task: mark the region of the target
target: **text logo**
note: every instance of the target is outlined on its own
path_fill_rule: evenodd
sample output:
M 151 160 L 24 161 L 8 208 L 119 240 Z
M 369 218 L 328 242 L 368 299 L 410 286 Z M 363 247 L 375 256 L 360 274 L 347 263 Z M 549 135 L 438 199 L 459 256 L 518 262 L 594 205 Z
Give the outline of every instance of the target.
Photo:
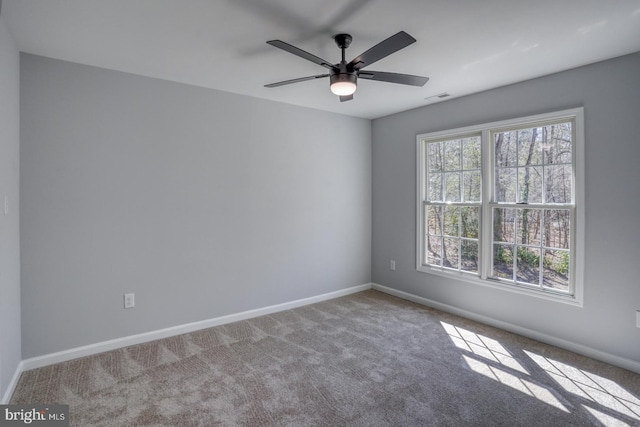
M 69 405 L 0 405 L 0 427 L 8 426 L 26 426 L 49 427 L 69 427 Z

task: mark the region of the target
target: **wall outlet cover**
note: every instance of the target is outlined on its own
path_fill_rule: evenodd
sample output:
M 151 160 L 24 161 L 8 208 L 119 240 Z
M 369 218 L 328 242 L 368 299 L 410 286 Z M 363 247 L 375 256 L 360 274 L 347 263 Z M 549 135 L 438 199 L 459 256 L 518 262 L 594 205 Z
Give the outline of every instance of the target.
M 135 306 L 135 294 L 131 293 L 124 295 L 124 309 L 136 307 Z

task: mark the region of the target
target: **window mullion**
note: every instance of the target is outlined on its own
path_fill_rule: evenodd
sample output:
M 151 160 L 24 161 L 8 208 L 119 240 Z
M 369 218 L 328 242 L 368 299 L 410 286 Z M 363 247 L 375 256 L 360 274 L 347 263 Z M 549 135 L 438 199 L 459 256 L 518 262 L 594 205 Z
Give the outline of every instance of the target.
M 519 170 L 519 151 L 520 131 L 516 131 L 515 134 L 516 135 L 515 142 L 515 164 L 513 168 L 515 169 L 514 177 L 515 181 L 515 203 L 520 202 L 520 193 Z
M 540 250 L 539 261 L 539 288 L 543 288 L 544 279 L 543 281 L 544 273 L 544 258 L 545 252 L 544 248 L 545 246 L 542 234 L 545 221 L 545 209 L 541 209 L 540 220 L 540 234 L 539 238 L 540 242 L 540 247 L 539 252 Z
M 513 222 L 512 226 L 514 235 L 513 236 L 513 241 L 511 242 L 512 250 L 512 279 L 513 283 L 517 283 L 518 266 L 517 259 L 518 250 L 519 246 L 518 241 L 518 235 L 519 231 L 518 226 L 518 215 L 514 214 L 513 218 Z M 517 154 L 517 148 L 516 151 Z
M 464 189 L 463 172 L 462 173 L 464 161 L 463 156 L 463 141 L 464 140 L 460 139 L 458 144 L 460 156 L 459 155 L 458 176 L 459 187 L 458 190 L 458 201 L 463 202 Z
M 479 271 L 481 279 L 487 279 L 491 269 L 492 249 L 493 239 L 491 231 L 492 212 L 490 202 L 492 202 L 494 197 L 494 183 L 495 179 L 494 164 L 494 156 L 492 136 L 491 132 L 486 129 L 482 131 L 481 140 L 481 149 L 482 155 L 481 172 L 482 192 L 481 196 L 482 204 L 480 215 L 481 222 L 479 248 L 480 254 Z
M 458 239 L 457 245 L 458 243 L 458 269 L 461 270 L 462 268 L 462 213 L 462 206 L 458 206 L 458 231 L 457 235 Z M 462 192 L 462 185 L 461 187 L 461 194 Z M 462 154 L 462 149 L 461 152 Z

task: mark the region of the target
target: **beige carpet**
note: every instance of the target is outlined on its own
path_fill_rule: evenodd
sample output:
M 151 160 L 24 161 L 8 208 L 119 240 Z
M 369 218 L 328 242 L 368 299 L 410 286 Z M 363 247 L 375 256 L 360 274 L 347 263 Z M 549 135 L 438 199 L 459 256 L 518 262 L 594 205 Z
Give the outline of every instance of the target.
M 321 303 L 83 358 L 22 373 L 11 403 L 69 403 L 73 426 L 470 426 L 565 426 L 640 425 L 640 375 L 509 333 L 402 300 L 372 290 Z

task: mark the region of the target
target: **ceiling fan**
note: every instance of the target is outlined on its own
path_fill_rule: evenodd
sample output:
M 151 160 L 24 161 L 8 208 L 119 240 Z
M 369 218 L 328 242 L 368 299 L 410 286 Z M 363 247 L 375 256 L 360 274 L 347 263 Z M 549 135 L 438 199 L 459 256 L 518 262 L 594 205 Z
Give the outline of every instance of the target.
M 334 64 L 280 40 L 267 41 L 268 44 L 312 62 L 328 69 L 329 73 L 298 78 L 265 85 L 265 87 L 271 88 L 289 84 L 329 77 L 331 92 L 339 96 L 341 102 L 352 100 L 357 87 L 358 78 L 415 86 L 423 86 L 429 79 L 428 77 L 377 71 L 361 70 L 364 68 L 383 58 L 404 48 L 417 41 L 403 30 L 384 40 L 347 63 L 345 59 L 345 51 L 353 41 L 350 34 L 338 34 L 333 37 L 335 42 L 341 50 L 342 54 L 341 62 Z

